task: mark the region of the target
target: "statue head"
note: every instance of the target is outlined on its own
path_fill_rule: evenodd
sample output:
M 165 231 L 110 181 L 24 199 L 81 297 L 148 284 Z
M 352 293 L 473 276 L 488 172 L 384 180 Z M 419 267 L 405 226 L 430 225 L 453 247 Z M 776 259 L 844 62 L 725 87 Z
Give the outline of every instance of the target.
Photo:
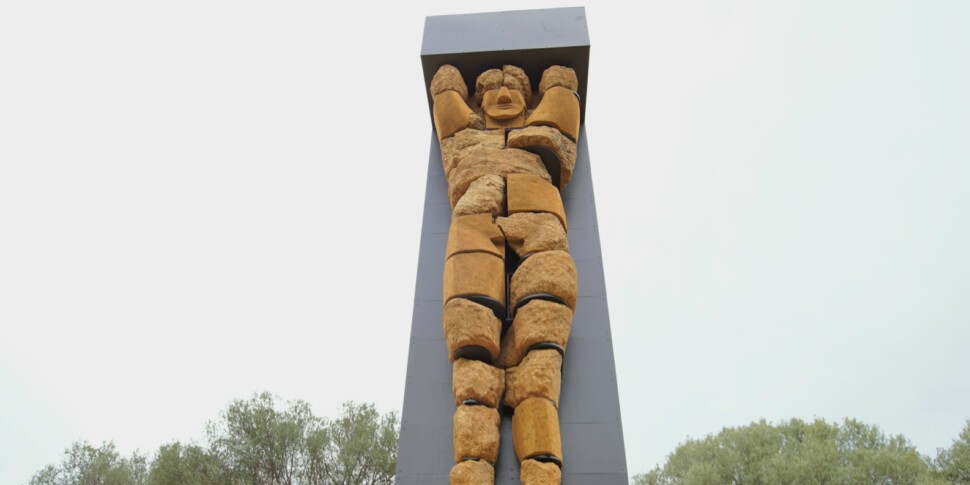
M 523 114 L 525 110 L 526 104 L 524 97 L 519 91 L 515 90 L 511 91 L 504 85 L 499 88 L 490 90 L 484 93 L 481 106 L 486 115 L 492 118 L 500 120 L 506 120 L 515 118 Z
M 532 92 L 528 77 L 521 68 L 507 64 L 501 69 L 489 69 L 477 77 L 475 95 L 476 101 L 481 107 L 487 118 L 497 122 L 510 122 L 524 116 L 526 109 L 529 104 Z

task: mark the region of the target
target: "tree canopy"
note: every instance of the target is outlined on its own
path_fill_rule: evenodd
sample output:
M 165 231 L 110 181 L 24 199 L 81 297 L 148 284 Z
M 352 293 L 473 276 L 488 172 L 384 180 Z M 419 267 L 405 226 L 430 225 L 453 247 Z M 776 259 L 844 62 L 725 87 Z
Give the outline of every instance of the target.
M 966 484 L 970 484 L 970 421 L 969 419 L 960 434 L 953 442 L 950 448 L 939 450 L 938 454 L 934 462 L 934 464 L 939 476 L 954 483 Z
M 308 403 L 298 400 L 279 405 L 273 395 L 263 392 L 247 400 L 234 400 L 218 419 L 207 424 L 204 444 L 174 442 L 160 446 L 151 459 L 137 452 L 128 457 L 120 456 L 113 443 L 106 443 L 97 448 L 85 442 L 76 443 L 66 450 L 61 464 L 46 466 L 31 479 L 30 485 L 388 485 L 394 481 L 399 427 L 396 413 L 381 414 L 370 404 L 345 403 L 337 419 L 315 417 Z
M 64 457 L 60 465 L 49 465 L 37 473 L 30 481 L 30 485 L 125 485 L 145 483 L 147 475 L 147 462 L 145 456 L 135 453 L 128 459 L 118 453 L 113 443 L 105 443 L 96 448 L 90 444 L 79 442 L 74 444 L 64 452 Z
M 307 403 L 299 400 L 280 403 L 268 392 L 243 400 L 233 400 L 217 419 L 207 424 L 203 443 L 166 443 L 150 456 L 136 452 L 127 457 L 120 454 L 113 443 L 107 442 L 97 447 L 80 441 L 65 450 L 61 463 L 45 467 L 34 475 L 28 485 L 387 485 L 394 483 L 399 425 L 396 413 L 381 414 L 370 404 L 345 403 L 336 419 L 316 417 Z M 647 473 L 633 477 L 634 485 L 921 485 L 970 484 L 970 420 L 948 448 L 938 450 L 935 458 L 921 456 L 903 435 L 886 435 L 875 426 L 848 419 L 839 424 L 818 420 L 810 422 L 794 419 L 774 424 L 762 421 L 727 429 L 701 439 L 688 439 L 669 455 L 666 462 Z
M 647 473 L 634 477 L 635 485 L 776 485 L 780 484 L 895 485 L 907 484 L 920 485 L 970 483 L 970 420 L 949 449 L 940 450 L 935 460 L 920 455 L 912 444 L 902 435 L 885 435 L 878 427 L 847 418 L 841 425 L 820 420 L 809 422 L 794 419 L 776 424 L 759 421 L 743 427 L 729 428 L 700 440 L 690 439 L 678 446 L 664 464 Z

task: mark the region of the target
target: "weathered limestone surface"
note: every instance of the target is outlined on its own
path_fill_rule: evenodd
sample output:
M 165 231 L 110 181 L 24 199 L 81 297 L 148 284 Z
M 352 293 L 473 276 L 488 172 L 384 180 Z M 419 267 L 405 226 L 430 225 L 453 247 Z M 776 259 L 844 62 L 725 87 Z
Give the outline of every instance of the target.
M 444 306 L 443 327 L 449 358 L 453 360 L 455 351 L 463 347 L 476 346 L 486 349 L 490 354 L 493 360 L 498 356 L 500 346 L 499 342 L 501 334 L 502 323 L 489 308 L 462 298 L 458 298 L 448 301 Z
M 478 105 L 482 105 L 484 94 L 489 91 L 499 89 L 503 86 L 521 93 L 527 105 L 531 102 L 532 91 L 530 82 L 524 70 L 516 66 L 510 65 L 505 65 L 501 70 L 497 69 L 490 69 L 485 71 L 478 76 L 476 80 L 475 100 Z
M 504 65 L 502 71 L 504 76 L 503 83 L 506 87 L 521 92 L 527 105 L 531 102 L 532 88 L 527 75 L 523 69 L 517 66 L 511 65 Z
M 433 117 L 439 141 L 443 140 L 468 127 L 471 121 L 471 116 L 473 112 L 458 92 L 449 90 L 439 94 L 434 97 L 434 102 Z
M 562 459 L 562 451 L 558 415 L 558 411 L 551 401 L 540 398 L 531 398 L 522 402 L 515 410 L 512 420 L 513 440 L 516 454 L 520 462 L 526 459 L 544 455 L 553 456 Z
M 513 323 L 502 340 L 500 354 L 494 362 L 498 366 L 506 368 L 519 365 L 531 346 L 547 342 L 555 343 L 566 348 L 571 326 L 573 312 L 567 306 L 554 302 L 542 300 L 534 300 L 527 303 L 518 309 L 514 317 Z
M 453 217 L 477 214 L 490 214 L 494 216 L 499 216 L 505 213 L 505 194 L 506 186 L 505 181 L 502 177 L 495 175 L 485 175 L 472 182 L 468 189 L 455 206 L 452 213 Z
M 484 118 L 478 113 L 473 111 L 471 115 L 468 128 L 471 129 L 482 130 L 486 130 L 486 124 Z
M 508 174 L 507 179 L 507 205 L 509 215 L 525 212 L 541 212 L 550 213 L 556 216 L 562 224 L 564 229 L 568 229 L 564 207 L 559 190 L 547 180 L 528 174 Z
M 481 253 L 460 253 L 449 258 L 445 261 L 443 284 L 443 301 L 447 302 L 453 298 L 480 295 L 488 296 L 501 303 L 505 304 L 505 264 L 504 260 L 491 254 Z
M 545 91 L 539 104 L 528 118 L 527 125 L 532 126 L 540 125 L 555 127 L 573 139 L 578 139 L 580 124 L 580 105 L 574 91 L 557 85 Z
M 453 136 L 441 141 L 442 166 L 447 177 L 461 159 L 471 152 L 483 148 L 503 149 L 506 143 L 505 136 L 503 130 L 489 130 L 469 128 L 458 132 Z M 484 123 L 480 117 L 479 122 Z
M 504 77 L 502 70 L 498 69 L 490 69 L 481 73 L 476 79 L 475 100 L 477 105 L 481 105 L 483 99 L 484 93 L 491 90 L 498 89 L 503 85 Z
M 449 481 L 450 485 L 494 485 L 495 473 L 494 466 L 486 461 L 479 461 L 469 460 L 458 463 L 454 466 L 449 474 Z M 542 482 L 536 482 L 537 484 Z
M 556 65 L 548 67 L 543 73 L 538 88 L 540 96 L 553 87 L 559 86 L 574 91 L 578 91 L 578 78 L 574 69 L 567 67 Z
M 560 188 L 564 188 L 571 179 L 575 166 L 577 155 L 577 144 L 565 136 L 557 129 L 546 126 L 530 126 L 525 128 L 509 131 L 507 142 L 508 148 L 515 148 L 526 149 L 530 147 L 542 147 L 551 150 L 560 159 Z
M 522 258 L 538 252 L 557 250 L 565 251 L 569 249 L 567 236 L 560 221 L 555 215 L 547 213 L 519 213 L 506 217 L 501 217 L 495 220 L 513 251 Z
M 512 276 L 510 286 L 513 308 L 522 297 L 539 293 L 546 293 L 554 295 L 562 299 L 569 308 L 575 310 L 578 288 L 576 267 L 571 256 L 566 251 L 545 251 L 533 255 L 525 259 Z
M 456 359 L 453 364 L 453 375 L 452 382 L 456 405 L 461 405 L 464 400 L 472 399 L 492 408 L 497 407 L 503 393 L 505 382 L 505 372 L 498 368 L 482 362 L 464 359 Z
M 459 70 L 451 65 L 446 64 L 441 66 L 433 77 L 431 83 L 430 90 L 432 97 L 446 91 L 451 90 L 458 92 L 462 99 L 468 99 L 468 89 Z M 542 78 L 545 79 L 545 73 Z M 540 90 L 542 85 L 540 83 Z
M 495 409 L 478 405 L 462 405 L 457 408 L 453 419 L 454 433 L 453 438 L 455 464 L 469 458 L 478 458 L 492 464 L 496 463 L 499 446 L 499 412 Z
M 453 417 L 454 466 L 449 475 L 451 485 L 493 485 L 499 448 L 499 403 L 515 409 L 512 419 L 513 442 L 521 467 L 520 482 L 525 485 L 558 485 L 562 482 L 559 466 L 530 459 L 542 456 L 563 457 L 557 409 L 562 385 L 562 355 L 555 349 L 529 349 L 544 342 L 566 348 L 578 291 L 576 268 L 569 251 L 566 214 L 559 190 L 568 184 L 575 168 L 580 121 L 576 71 L 563 65 L 546 68 L 538 85 L 538 105 L 530 112 L 532 88 L 524 69 L 510 65 L 486 71 L 476 78 L 474 98 L 477 105 L 469 105 L 469 87 L 456 67 L 443 64 L 433 78 L 429 89 L 434 100 L 433 117 L 439 140 L 452 211 L 443 278 L 444 335 L 453 364 L 452 385 L 457 408 Z M 566 304 L 534 299 L 518 308 L 505 338 L 501 338 L 503 323 L 491 308 L 466 298 L 484 296 L 513 308 L 524 298 L 538 294 L 552 294 Z M 540 156 L 526 150 L 549 151 L 559 157 L 559 187 L 555 186 Z M 456 350 L 469 347 L 484 348 L 496 366 L 474 360 L 453 358 Z M 506 291 L 505 256 L 506 244 L 522 259 Z M 487 358 L 483 353 L 467 353 L 470 358 Z
M 521 463 L 520 474 L 520 479 L 521 485 L 561 485 L 561 469 L 555 463 L 545 463 L 534 460 L 526 460 Z
M 446 250 L 446 258 L 450 258 L 457 254 L 473 252 L 483 252 L 504 259 L 506 246 L 504 236 L 498 225 L 493 221 L 492 214 L 481 214 L 464 216 L 453 218 L 449 233 Z
M 499 149 L 483 148 L 474 151 L 463 157 L 459 163 L 451 172 L 449 176 L 449 198 L 453 207 L 461 197 L 467 191 L 470 184 L 483 175 L 498 175 L 505 178 L 510 174 L 530 174 L 549 182 L 552 180 L 539 156 L 522 150 L 514 149 Z
M 517 91 L 503 87 L 499 90 L 486 93 L 483 101 L 482 108 L 484 115 L 486 129 L 499 129 L 503 130 L 524 128 L 526 124 L 527 107 L 525 101 Z M 503 100 L 511 100 L 511 103 L 504 103 Z
M 506 391 L 502 404 L 516 409 L 523 400 L 530 398 L 541 398 L 550 400 L 558 407 L 561 388 L 561 371 L 563 360 L 562 356 L 557 350 L 551 349 L 531 350 L 519 365 L 506 370 Z

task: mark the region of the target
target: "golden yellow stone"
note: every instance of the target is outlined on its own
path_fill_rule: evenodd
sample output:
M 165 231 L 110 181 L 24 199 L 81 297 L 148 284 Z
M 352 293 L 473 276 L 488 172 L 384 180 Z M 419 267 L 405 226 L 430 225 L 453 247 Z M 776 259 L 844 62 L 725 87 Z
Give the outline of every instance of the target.
M 450 258 L 457 254 L 478 252 L 485 253 L 504 259 L 506 245 L 504 236 L 498 225 L 496 225 L 491 214 L 486 213 L 453 218 L 449 231 L 449 235 L 446 250 L 446 258 Z
M 453 438 L 455 464 L 470 458 L 477 458 L 492 464 L 496 463 L 499 446 L 499 426 L 500 420 L 498 410 L 480 405 L 462 405 L 457 408 L 453 418 L 454 433 Z
M 532 212 L 549 213 L 555 215 L 560 221 L 564 229 L 568 230 L 565 211 L 559 190 L 546 179 L 529 174 L 517 174 L 507 175 L 507 205 L 509 215 Z
M 505 263 L 503 259 L 488 253 L 460 253 L 448 258 L 445 263 L 443 279 L 443 301 L 447 302 L 456 297 L 483 296 L 489 297 L 501 304 L 505 304 Z
M 522 402 L 515 410 L 512 420 L 513 440 L 516 454 L 520 462 L 527 459 L 542 456 L 551 456 L 562 460 L 562 453 L 560 431 L 558 417 L 558 411 L 551 401 L 541 398 L 531 398 Z
M 507 367 L 517 366 L 528 352 L 529 348 L 540 343 L 555 343 L 566 349 L 569 336 L 573 314 L 572 310 L 566 306 L 555 302 L 540 300 L 534 300 L 525 304 L 516 311 L 513 322 L 502 340 L 500 353 L 495 363 L 499 367 Z
M 493 360 L 498 356 L 502 326 L 502 322 L 497 318 L 491 309 L 463 298 L 456 298 L 447 302 L 444 306 L 444 312 L 443 323 L 445 339 L 448 350 L 449 359 L 454 360 L 455 351 L 464 347 L 480 347 L 488 351 Z
M 471 460 L 461 462 L 453 466 L 449 475 L 449 481 L 450 485 L 493 485 L 495 473 L 494 466 L 486 461 L 476 461 Z
M 531 398 L 542 398 L 552 401 L 557 407 L 559 402 L 561 387 L 561 371 L 563 360 L 562 356 L 557 350 L 551 349 L 540 350 L 536 349 L 529 352 L 519 365 L 506 369 L 506 390 L 503 400 L 503 404 L 512 408 L 518 407 L 523 400 Z
M 578 139 L 580 127 L 580 103 L 573 90 L 559 86 L 555 86 L 548 89 L 544 94 L 536 109 L 531 113 L 526 122 L 527 126 L 550 126 L 559 130 L 574 140 Z
M 516 270 L 511 279 L 510 288 L 513 308 L 524 297 L 536 294 L 551 294 L 561 299 L 570 309 L 575 310 L 578 290 L 577 272 L 572 257 L 566 251 L 545 251 L 533 255 L 525 259 Z
M 474 400 L 488 407 L 496 408 L 502 398 L 505 382 L 505 374 L 503 370 L 483 362 L 464 359 L 458 359 L 453 362 L 453 369 L 452 384 L 456 405 L 460 405 L 467 400 Z

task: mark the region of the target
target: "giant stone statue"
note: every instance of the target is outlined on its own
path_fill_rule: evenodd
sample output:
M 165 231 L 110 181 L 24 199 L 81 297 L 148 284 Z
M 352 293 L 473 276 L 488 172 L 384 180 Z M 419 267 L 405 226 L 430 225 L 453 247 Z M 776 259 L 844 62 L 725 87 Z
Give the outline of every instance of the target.
M 511 407 L 514 450 L 521 467 L 521 484 L 560 484 L 563 452 L 558 414 L 562 366 L 577 298 L 577 274 L 565 234 L 569 227 L 559 189 L 568 184 L 575 162 L 580 120 L 576 73 L 570 67 L 550 66 L 544 72 L 535 93 L 525 71 L 511 64 L 487 70 L 477 77 L 473 98 L 456 67 L 443 64 L 436 73 L 430 87 L 434 102 L 434 116 L 453 213 L 446 249 L 443 282 L 443 331 L 453 367 L 452 387 L 457 408 L 454 415 L 454 465 L 449 478 L 452 485 L 493 484 L 500 439 L 500 406 Z
M 399 485 L 494 484 L 627 485 L 628 481 L 605 281 L 585 123 L 590 47 L 585 8 L 566 8 L 433 16 L 426 18 L 420 58 L 432 124 L 424 203 L 395 484 Z M 605 160 L 614 166 L 631 160 Z

